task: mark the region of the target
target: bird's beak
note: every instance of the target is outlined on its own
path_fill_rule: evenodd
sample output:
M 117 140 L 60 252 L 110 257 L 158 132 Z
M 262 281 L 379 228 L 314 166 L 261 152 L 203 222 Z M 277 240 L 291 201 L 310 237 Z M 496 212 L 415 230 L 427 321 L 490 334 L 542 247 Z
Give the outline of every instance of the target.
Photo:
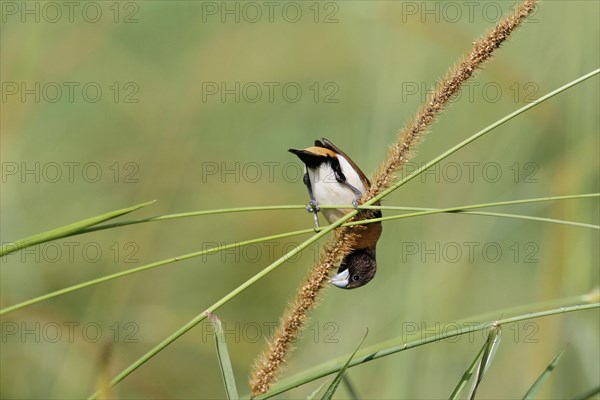
M 336 286 L 340 288 L 346 288 L 349 282 L 349 276 L 350 274 L 348 269 L 345 269 L 345 270 L 333 276 L 329 281 L 331 283 Z

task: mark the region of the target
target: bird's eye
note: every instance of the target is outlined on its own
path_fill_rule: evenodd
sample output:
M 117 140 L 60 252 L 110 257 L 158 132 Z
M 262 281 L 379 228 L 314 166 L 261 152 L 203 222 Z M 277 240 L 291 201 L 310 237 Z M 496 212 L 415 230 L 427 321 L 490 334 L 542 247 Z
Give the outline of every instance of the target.
M 352 278 L 354 281 L 359 281 L 361 279 L 360 275 L 353 275 Z

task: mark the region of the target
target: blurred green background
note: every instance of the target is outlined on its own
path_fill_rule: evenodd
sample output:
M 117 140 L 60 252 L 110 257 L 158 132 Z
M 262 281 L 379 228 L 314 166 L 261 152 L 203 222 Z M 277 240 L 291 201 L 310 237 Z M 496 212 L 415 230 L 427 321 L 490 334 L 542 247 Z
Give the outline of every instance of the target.
M 6 242 L 105 212 L 154 199 L 158 202 L 131 218 L 226 207 L 307 203 L 299 161 L 286 149 L 308 147 L 315 138 L 327 137 L 347 152 L 368 175 L 378 167 L 401 126 L 411 118 L 429 89 L 513 3 L 509 2 L 256 2 L 147 1 L 78 3 L 71 9 L 62 3 L 2 2 L 1 38 L 2 118 L 1 241 Z M 328 288 L 283 376 L 287 376 L 352 351 L 368 327 L 366 346 L 409 333 L 416 325 L 430 330 L 479 313 L 591 292 L 599 283 L 598 230 L 561 225 L 472 215 L 438 215 L 387 222 L 378 247 L 379 273 L 372 283 L 354 292 Z M 305 238 L 297 237 L 237 251 L 188 260 L 60 297 L 2 317 L 1 390 L 2 398 L 80 398 L 95 391 L 103 345 L 111 343 L 110 373 L 112 377 L 164 338 Z M 384 205 L 440 207 L 546 196 L 599 192 L 599 80 L 596 76 L 507 123 L 385 199 Z M 589 1 L 545 1 L 436 123 L 414 159 L 413 168 L 537 97 L 599 67 L 599 2 Z M 7 256 L 0 267 L 2 307 L 84 281 L 154 261 L 241 240 L 310 227 L 313 219 L 302 210 L 208 216 L 138 225 L 73 237 Z M 561 315 L 504 327 L 503 341 L 478 398 L 520 398 L 557 352 L 569 342 L 563 360 L 542 391 L 542 398 L 568 398 L 600 383 L 599 317 L 595 310 Z M 348 374 L 362 398 L 446 398 L 484 341 L 477 334 L 411 350 L 353 368 Z M 248 373 L 285 306 L 318 255 L 322 242 L 267 276 L 219 310 L 241 392 L 245 392 Z M 202 323 L 120 383 L 111 394 L 116 398 L 223 398 L 224 393 L 209 323 Z M 598 200 L 586 199 L 508 207 L 501 211 L 599 224 Z M 305 398 L 319 382 L 286 393 L 280 398 Z M 348 395 L 340 388 L 337 399 Z

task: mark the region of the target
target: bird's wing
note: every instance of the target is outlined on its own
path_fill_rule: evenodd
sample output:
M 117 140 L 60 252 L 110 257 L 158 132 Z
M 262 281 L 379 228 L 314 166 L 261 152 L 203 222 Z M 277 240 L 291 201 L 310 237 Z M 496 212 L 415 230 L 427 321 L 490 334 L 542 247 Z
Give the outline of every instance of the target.
M 322 141 L 323 147 L 333 151 L 341 155 L 348 161 L 358 174 L 366 189 L 370 188 L 370 181 L 363 172 L 353 161 L 349 156 L 332 143 L 332 142 L 325 138 L 323 138 Z M 316 145 L 318 141 L 315 141 Z

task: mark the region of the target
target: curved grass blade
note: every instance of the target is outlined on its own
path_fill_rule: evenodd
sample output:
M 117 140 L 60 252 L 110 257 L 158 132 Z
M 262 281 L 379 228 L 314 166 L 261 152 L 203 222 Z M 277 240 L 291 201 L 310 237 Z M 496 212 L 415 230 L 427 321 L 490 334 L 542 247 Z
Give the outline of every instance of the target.
M 565 347 L 557 354 L 546 368 L 529 389 L 524 396 L 523 399 L 526 400 L 534 399 L 537 394 L 543 385 L 555 368 L 563 355 L 566 349 Z
M 34 235 L 12 242 L 0 246 L 0 257 L 31 246 L 42 243 L 72 235 L 77 233 L 84 229 L 98 224 L 132 212 L 155 202 L 155 200 L 152 201 L 121 209 L 93 217 L 54 229 Z
M 238 400 L 239 398 L 235 381 L 235 378 L 225 338 L 222 327 L 221 322 L 215 314 L 208 313 L 208 319 L 214 327 L 215 333 L 215 339 L 219 364 L 223 379 L 228 400 L 229 399 L 233 399 Z
M 591 193 L 587 194 L 549 197 L 543 198 L 504 201 L 488 203 L 468 205 L 454 207 L 431 209 L 422 211 L 376 218 L 351 222 L 343 225 L 346 226 L 359 225 L 369 223 L 407 218 L 419 216 L 430 215 L 442 213 L 464 213 L 468 210 L 508 205 L 517 204 L 523 204 L 551 200 L 562 200 L 578 198 L 586 198 L 599 197 L 600 193 Z M 581 226 L 599 230 L 600 226 L 596 225 L 580 223 L 569 221 L 553 220 L 542 218 L 523 216 L 517 216 L 521 218 L 541 220 L 548 222 L 562 223 L 570 225 Z M 500 216 L 509 216 L 511 215 L 503 214 Z M 387 207 L 386 208 L 391 209 L 394 207 Z
M 451 400 L 457 400 L 462 392 L 462 391 L 470 379 L 472 377 L 477 365 L 480 360 L 486 346 L 487 346 L 487 341 L 480 349 L 471 363 L 459 381 L 457 385 L 451 394 L 449 398 Z
M 330 400 L 333 396 L 338 387 L 341 382 L 344 375 L 350 363 L 368 335 L 368 328 L 365 334 L 359 344 L 346 362 L 342 367 L 324 394 L 321 400 Z
M 69 235 L 83 234 L 96 231 L 150 222 L 210 215 L 259 211 L 264 211 L 305 209 L 306 205 L 274 205 L 272 206 L 256 206 L 221 209 L 205 210 L 155 216 L 135 220 L 123 221 L 107 224 L 97 225 L 90 227 Z M 477 214 L 475 215 L 504 216 L 513 218 L 530 219 L 549 222 L 564 223 L 579 225 L 579 223 L 573 223 L 569 221 L 553 220 L 542 218 L 500 213 L 485 213 L 484 212 L 460 211 L 443 211 L 445 212 Z M 391 210 L 414 211 L 431 211 L 436 209 L 431 208 L 413 207 L 375 206 L 371 206 L 359 205 L 358 210 L 371 209 Z M 536 199 L 516 200 L 522 203 L 590 197 L 598 197 L 597 193 L 593 194 L 588 194 L 565 196 L 548 197 Z M 319 205 L 323 209 L 345 209 L 354 210 L 354 205 Z M 518 204 L 514 203 L 506 202 L 505 204 Z M 588 224 L 582 224 L 583 227 Z
M 483 354 L 479 363 L 473 385 L 469 397 L 470 400 L 474 400 L 477 390 L 495 355 L 497 349 L 500 343 L 501 326 L 496 322 L 489 331 L 488 336 L 483 348 Z
M 218 209 L 196 211 L 180 213 L 162 215 L 127 221 L 123 221 L 91 227 L 89 227 L 79 233 L 87 233 L 95 231 L 143 223 L 150 222 L 192 217 L 201 216 L 244 212 L 255 211 L 287 210 L 292 209 L 305 209 L 307 205 L 278 205 L 274 206 L 255 206 Z

